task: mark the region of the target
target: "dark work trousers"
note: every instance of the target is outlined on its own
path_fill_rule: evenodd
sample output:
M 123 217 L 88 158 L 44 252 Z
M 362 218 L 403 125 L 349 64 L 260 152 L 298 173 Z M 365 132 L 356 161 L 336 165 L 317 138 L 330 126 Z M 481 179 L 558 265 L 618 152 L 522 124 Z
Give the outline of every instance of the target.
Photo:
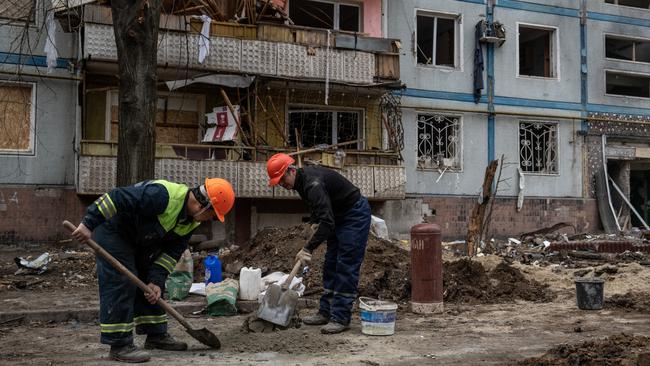
M 156 305 L 152 305 L 146 300 L 142 291 L 125 276 L 120 273 L 108 262 L 97 255 L 97 275 L 99 284 L 100 300 L 100 313 L 101 343 L 118 346 L 130 344 L 134 341 L 132 333 L 135 326 L 137 334 L 158 334 L 167 332 L 167 317 L 163 309 Z M 148 266 L 153 265 L 146 257 L 142 250 L 138 251 L 134 245 L 123 238 L 121 234 L 106 223 L 96 228 L 93 233 L 93 239 L 128 269 L 146 283 Z M 160 289 L 164 294 L 164 288 Z
M 369 203 L 365 197 L 361 197 L 354 206 L 343 215 L 335 220 L 335 233 L 327 241 L 327 248 L 323 268 L 323 283 L 324 293 L 320 301 L 320 313 L 334 321 L 346 325 L 350 323 L 352 306 L 357 296 L 360 268 L 364 258 L 371 220 L 371 213 Z

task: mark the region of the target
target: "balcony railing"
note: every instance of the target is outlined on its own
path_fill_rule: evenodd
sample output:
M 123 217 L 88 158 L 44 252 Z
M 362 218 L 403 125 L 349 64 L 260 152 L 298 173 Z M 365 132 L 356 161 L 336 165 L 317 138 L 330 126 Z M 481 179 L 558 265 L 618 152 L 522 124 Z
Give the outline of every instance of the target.
M 165 67 L 182 68 L 212 72 L 238 73 L 292 79 L 339 82 L 360 85 L 374 85 L 399 81 L 399 43 L 394 40 L 368 37 L 356 34 L 338 33 L 330 35 L 324 30 L 271 24 L 245 25 L 234 23 L 212 23 L 210 40 L 210 53 L 202 64 L 198 62 L 200 24 L 188 16 L 164 15 L 161 19 L 161 29 L 159 33 L 158 64 Z M 87 5 L 84 17 L 84 59 L 117 62 L 117 54 L 109 7 Z
M 265 162 L 261 153 L 258 161 L 248 161 L 236 160 L 242 148 L 236 147 L 203 146 L 195 145 L 161 145 L 156 146 L 155 177 L 196 186 L 207 177 L 219 177 L 227 179 L 232 182 L 238 197 L 259 198 L 299 198 L 296 194 L 283 189 L 268 187 L 268 178 L 266 174 Z M 383 165 L 382 162 L 390 163 L 396 159 L 395 154 L 377 152 L 377 153 L 361 151 L 355 152 L 349 151 L 345 161 L 356 161 L 359 165 L 344 165 L 339 171 L 358 187 L 366 197 L 379 200 L 404 198 L 406 181 L 404 167 L 399 165 Z M 78 194 L 101 194 L 115 187 L 117 162 L 115 156 L 117 152 L 117 144 L 92 141 L 83 141 L 81 150 L 77 188 Z M 214 158 L 221 155 L 222 159 Z

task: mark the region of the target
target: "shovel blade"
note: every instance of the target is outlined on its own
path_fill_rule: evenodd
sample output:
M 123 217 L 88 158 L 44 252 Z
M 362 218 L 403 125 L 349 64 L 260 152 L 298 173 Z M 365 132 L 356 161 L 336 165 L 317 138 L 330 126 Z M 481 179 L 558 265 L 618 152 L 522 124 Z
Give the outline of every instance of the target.
M 293 317 L 298 300 L 298 294 L 292 290 L 282 290 L 280 286 L 276 284 L 272 284 L 268 288 L 266 293 L 258 309 L 257 316 L 259 318 L 280 326 L 286 327 Z
M 217 336 L 206 328 L 199 329 L 186 329 L 187 333 L 197 340 L 203 344 L 215 349 L 220 349 L 221 344 Z

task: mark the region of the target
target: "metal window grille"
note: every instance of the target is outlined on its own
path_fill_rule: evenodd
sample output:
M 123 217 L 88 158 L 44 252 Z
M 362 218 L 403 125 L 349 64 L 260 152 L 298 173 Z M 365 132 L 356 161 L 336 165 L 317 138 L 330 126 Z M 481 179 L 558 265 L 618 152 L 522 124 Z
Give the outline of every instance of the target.
M 557 157 L 558 153 L 557 132 L 557 124 L 553 123 L 531 122 L 521 122 L 519 126 L 520 164 L 522 171 L 531 173 L 554 174 L 558 174 Z
M 443 168 L 460 169 L 460 118 L 456 116 L 436 115 L 424 115 L 418 115 L 418 168 L 428 168 L 439 169 Z

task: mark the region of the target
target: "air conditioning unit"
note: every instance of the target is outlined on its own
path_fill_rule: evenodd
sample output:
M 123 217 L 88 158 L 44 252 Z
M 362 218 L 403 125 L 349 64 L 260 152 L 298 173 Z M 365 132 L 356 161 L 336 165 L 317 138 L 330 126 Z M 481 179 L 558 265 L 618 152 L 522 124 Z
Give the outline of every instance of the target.
M 499 48 L 505 41 L 506 37 L 506 33 L 505 28 L 501 23 L 497 22 L 490 23 L 485 20 L 481 20 L 477 25 L 479 28 L 480 39 L 479 37 L 480 42 L 487 43 L 491 43 L 498 44 Z

